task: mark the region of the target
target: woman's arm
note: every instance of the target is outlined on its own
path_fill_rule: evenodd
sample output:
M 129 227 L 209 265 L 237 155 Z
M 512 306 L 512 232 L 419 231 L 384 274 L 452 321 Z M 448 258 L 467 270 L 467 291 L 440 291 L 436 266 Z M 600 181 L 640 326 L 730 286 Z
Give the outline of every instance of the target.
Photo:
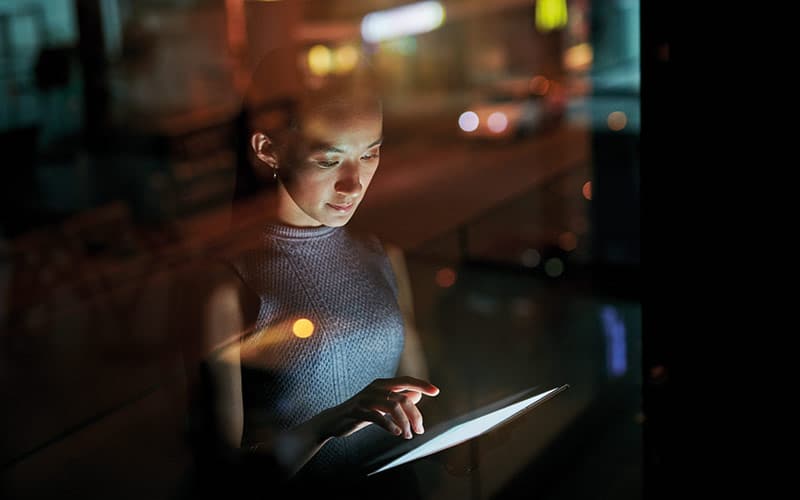
M 393 269 L 398 289 L 398 301 L 403 317 L 405 328 L 404 348 L 398 370 L 398 375 L 406 375 L 425 380 L 428 380 L 428 369 L 424 352 L 416 326 L 414 311 L 413 297 L 410 279 L 403 251 L 397 246 L 386 244 L 384 247 Z
M 243 408 L 239 337 L 245 330 L 245 323 L 241 297 L 243 292 L 233 281 L 217 286 L 210 294 L 205 311 L 207 363 L 212 381 L 214 415 L 216 419 L 216 425 L 225 443 L 232 447 L 238 448 L 241 444 L 243 429 Z

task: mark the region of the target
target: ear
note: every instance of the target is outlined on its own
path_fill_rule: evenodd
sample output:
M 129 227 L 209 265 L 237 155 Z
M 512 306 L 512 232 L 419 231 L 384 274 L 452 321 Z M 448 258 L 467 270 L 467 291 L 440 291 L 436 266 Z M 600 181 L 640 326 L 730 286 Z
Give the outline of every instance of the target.
M 278 158 L 276 153 L 272 147 L 272 142 L 268 136 L 260 132 L 256 132 L 251 137 L 251 146 L 259 159 L 271 168 L 277 168 L 278 164 Z

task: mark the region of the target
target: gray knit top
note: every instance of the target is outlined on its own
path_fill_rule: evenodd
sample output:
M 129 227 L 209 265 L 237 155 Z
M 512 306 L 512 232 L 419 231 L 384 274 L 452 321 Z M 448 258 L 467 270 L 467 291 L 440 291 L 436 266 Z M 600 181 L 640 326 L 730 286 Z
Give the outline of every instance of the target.
M 300 424 L 326 409 L 344 402 L 377 378 L 395 376 L 403 346 L 403 321 L 397 301 L 397 287 L 390 263 L 379 241 L 373 237 L 357 237 L 341 227 L 297 228 L 279 225 L 269 225 L 265 228 L 263 246 L 240 255 L 231 262 L 242 280 L 261 300 L 255 332 L 242 341 L 241 352 L 244 416 L 243 447 L 252 444 L 252 435 L 247 431 L 261 425 L 270 425 L 283 430 Z M 352 468 L 374 450 L 374 441 L 383 439 L 387 432 L 375 425 L 371 425 L 348 437 L 331 439 L 302 471 L 328 475 Z M 310 321 L 314 328 L 310 336 L 297 336 L 293 330 L 303 334 L 301 318 Z

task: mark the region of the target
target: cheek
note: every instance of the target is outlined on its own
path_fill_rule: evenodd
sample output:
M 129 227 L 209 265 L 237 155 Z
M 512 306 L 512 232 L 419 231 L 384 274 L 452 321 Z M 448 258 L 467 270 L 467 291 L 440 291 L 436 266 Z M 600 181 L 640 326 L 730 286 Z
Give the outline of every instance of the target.
M 308 203 L 315 203 L 327 199 L 328 192 L 333 189 L 334 180 L 329 174 L 329 172 L 318 169 L 305 169 L 301 168 L 296 171 L 291 180 L 291 185 L 289 189 L 297 200 L 302 200 Z
M 361 180 L 364 187 L 368 186 L 377 171 L 378 163 L 373 165 L 363 171 L 361 175 Z

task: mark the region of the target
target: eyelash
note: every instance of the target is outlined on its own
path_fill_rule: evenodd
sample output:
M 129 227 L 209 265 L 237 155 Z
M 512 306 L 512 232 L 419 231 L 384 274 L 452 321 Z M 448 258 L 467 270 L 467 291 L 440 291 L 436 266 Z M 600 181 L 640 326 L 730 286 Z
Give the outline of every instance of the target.
M 333 161 L 319 160 L 315 162 L 321 167 L 326 169 L 336 167 L 340 162 L 338 161 Z M 379 158 L 379 153 L 369 154 L 361 155 L 361 159 L 366 161 L 373 160 Z

